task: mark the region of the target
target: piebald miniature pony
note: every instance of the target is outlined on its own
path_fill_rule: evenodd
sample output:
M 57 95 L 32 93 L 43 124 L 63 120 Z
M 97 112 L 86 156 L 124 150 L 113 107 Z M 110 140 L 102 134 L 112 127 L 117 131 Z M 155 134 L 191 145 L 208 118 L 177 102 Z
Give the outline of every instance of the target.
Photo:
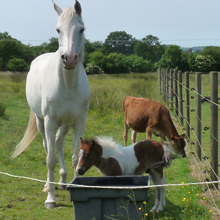
M 76 171 L 79 175 L 83 175 L 86 171 L 94 165 L 101 173 L 103 175 L 107 176 L 130 175 L 141 175 L 145 173 L 149 173 L 150 174 L 155 185 L 161 185 L 165 184 L 165 179 L 163 175 L 163 168 L 167 167 L 171 164 L 172 160 L 172 152 L 167 142 L 162 143 L 152 140 L 147 140 L 136 143 L 126 147 L 123 147 L 119 144 L 115 142 L 110 138 L 106 137 L 100 137 L 95 140 L 86 140 L 80 139 L 82 145 L 79 147 L 78 154 L 79 159 Z M 151 211 L 162 211 L 165 204 L 165 187 L 156 188 L 156 199 L 155 204 Z
M 57 161 L 55 150 L 55 146 L 58 150 L 60 163 L 60 183 L 66 183 L 66 179 L 67 171 L 65 165 L 63 152 L 64 138 L 70 128 L 74 128 L 74 154 L 72 158 L 75 168 L 78 161 L 77 154 L 80 143 L 79 142 L 80 138 L 84 133 L 86 125 L 86 117 L 89 106 L 89 98 L 90 94 L 89 85 L 85 70 L 83 65 L 84 51 L 84 25 L 81 14 L 82 11 L 80 3 L 76 1 L 74 7 L 70 7 L 63 10 L 54 3 L 54 7 L 59 16 L 57 27 L 57 31 L 59 35 L 59 49 L 54 53 L 49 53 L 39 56 L 32 62 L 30 70 L 27 77 L 26 88 L 26 94 L 28 103 L 31 109 L 30 120 L 25 134 L 23 138 L 16 148 L 13 157 L 16 157 L 24 151 L 35 137 L 39 130 L 43 138 L 43 144 L 47 154 L 47 169 L 48 167 L 47 183 L 44 190 L 48 192 L 48 195 L 44 205 L 48 208 L 52 208 L 56 206 L 56 201 L 54 193 L 55 187 L 49 182 L 54 182 L 54 171 Z M 61 184 L 59 188 L 63 188 Z

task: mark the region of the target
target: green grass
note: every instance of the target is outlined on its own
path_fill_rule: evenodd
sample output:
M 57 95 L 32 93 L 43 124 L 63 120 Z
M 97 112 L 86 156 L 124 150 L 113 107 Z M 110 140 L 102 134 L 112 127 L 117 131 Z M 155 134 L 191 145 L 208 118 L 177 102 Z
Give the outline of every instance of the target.
M 22 81 L 20 77 L 11 78 L 4 74 L 0 76 L 0 87 L 1 103 L 5 103 L 5 113 L 3 118 L 0 117 L 0 171 L 18 175 L 36 178 L 46 180 L 47 169 L 46 168 L 46 155 L 42 146 L 42 140 L 39 134 L 27 150 L 17 158 L 12 160 L 10 155 L 23 136 L 29 119 L 29 108 L 26 101 L 25 94 L 25 75 Z M 158 92 L 157 81 L 157 74 L 152 73 L 146 74 L 96 75 L 89 76 L 89 80 L 91 89 L 91 97 L 90 108 L 87 119 L 87 126 L 84 138 L 94 137 L 98 135 L 110 135 L 117 141 L 123 144 L 123 124 L 124 114 L 122 108 L 122 100 L 126 95 L 141 96 L 155 100 L 161 101 L 161 97 Z M 42 192 L 44 183 L 21 179 L 0 175 L 0 219 L 57 219 L 55 220 L 73 219 L 73 215 L 72 204 L 69 200 L 69 195 L 68 191 L 64 191 L 56 190 L 57 208 L 48 211 L 44 206 L 44 202 L 46 198 L 46 194 Z M 202 205 L 204 188 L 200 186 L 170 187 L 166 187 L 166 197 L 167 205 L 163 212 L 154 215 L 149 212 L 153 205 L 155 200 L 155 189 L 151 189 L 149 193 L 150 199 L 146 206 L 147 214 L 146 219 L 188 219 L 210 219 L 209 209 Z M 167 183 L 195 182 L 197 180 L 190 175 L 190 158 L 179 158 L 175 156 L 172 166 L 164 171 Z M 68 181 L 70 182 L 74 176 L 74 172 L 71 161 L 73 132 L 71 130 L 66 138 L 65 146 L 64 150 L 66 165 L 68 169 Z M 84 175 L 89 176 L 99 176 L 101 175 L 93 168 Z M 145 134 L 138 134 L 137 140 L 141 140 L 145 138 Z M 59 165 L 56 166 L 56 182 L 59 178 L 58 173 Z M 131 143 L 129 138 L 129 144 Z

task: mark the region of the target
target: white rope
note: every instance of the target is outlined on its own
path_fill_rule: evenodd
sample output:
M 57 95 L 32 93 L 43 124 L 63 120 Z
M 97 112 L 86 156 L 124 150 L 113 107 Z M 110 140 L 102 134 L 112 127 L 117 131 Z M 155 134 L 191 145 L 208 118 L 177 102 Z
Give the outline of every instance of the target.
M 211 184 L 220 183 L 220 179 L 219 181 L 201 182 L 188 183 L 172 184 L 157 185 L 141 186 L 121 186 L 96 186 L 77 184 L 68 184 L 64 183 L 52 182 L 47 181 L 34 178 L 22 176 L 15 175 L 3 172 L 0 171 L 0 174 L 15 178 L 19 178 L 29 180 L 43 183 L 47 183 L 57 185 L 65 185 L 74 187 L 89 188 L 96 188 L 101 189 L 99 188 L 106 189 L 143 189 L 152 188 L 167 187 L 174 186 L 172 187 L 179 186 L 185 186 L 196 185 L 200 185 Z

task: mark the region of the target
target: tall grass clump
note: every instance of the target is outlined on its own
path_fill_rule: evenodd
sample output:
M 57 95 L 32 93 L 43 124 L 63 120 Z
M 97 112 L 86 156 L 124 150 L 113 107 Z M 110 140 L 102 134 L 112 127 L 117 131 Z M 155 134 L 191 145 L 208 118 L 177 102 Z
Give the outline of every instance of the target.
M 89 76 L 92 78 L 91 91 L 90 110 L 93 110 L 102 114 L 107 114 L 105 113 L 109 111 L 114 112 L 122 112 L 122 103 L 124 98 L 129 95 L 131 96 L 142 97 L 156 100 L 161 99 L 156 91 L 157 87 L 155 79 L 158 76 L 155 74 L 131 74 L 127 75 L 121 74 L 112 76 L 106 75 L 102 75 L 98 78 L 97 76 Z M 156 92 L 151 92 L 154 91 Z
M 0 118 L 4 117 L 6 108 L 5 104 L 1 103 L 0 104 Z

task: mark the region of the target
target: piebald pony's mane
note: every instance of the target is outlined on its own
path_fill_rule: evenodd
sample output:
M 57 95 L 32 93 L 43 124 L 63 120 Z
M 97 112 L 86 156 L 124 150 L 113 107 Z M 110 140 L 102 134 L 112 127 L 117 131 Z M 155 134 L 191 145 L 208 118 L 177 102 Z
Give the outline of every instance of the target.
M 99 145 L 100 145 L 105 148 L 110 148 L 114 149 L 112 148 L 117 148 L 117 149 L 122 147 L 123 146 L 113 140 L 112 137 L 104 136 L 99 136 L 101 137 L 97 137 L 96 139 Z

